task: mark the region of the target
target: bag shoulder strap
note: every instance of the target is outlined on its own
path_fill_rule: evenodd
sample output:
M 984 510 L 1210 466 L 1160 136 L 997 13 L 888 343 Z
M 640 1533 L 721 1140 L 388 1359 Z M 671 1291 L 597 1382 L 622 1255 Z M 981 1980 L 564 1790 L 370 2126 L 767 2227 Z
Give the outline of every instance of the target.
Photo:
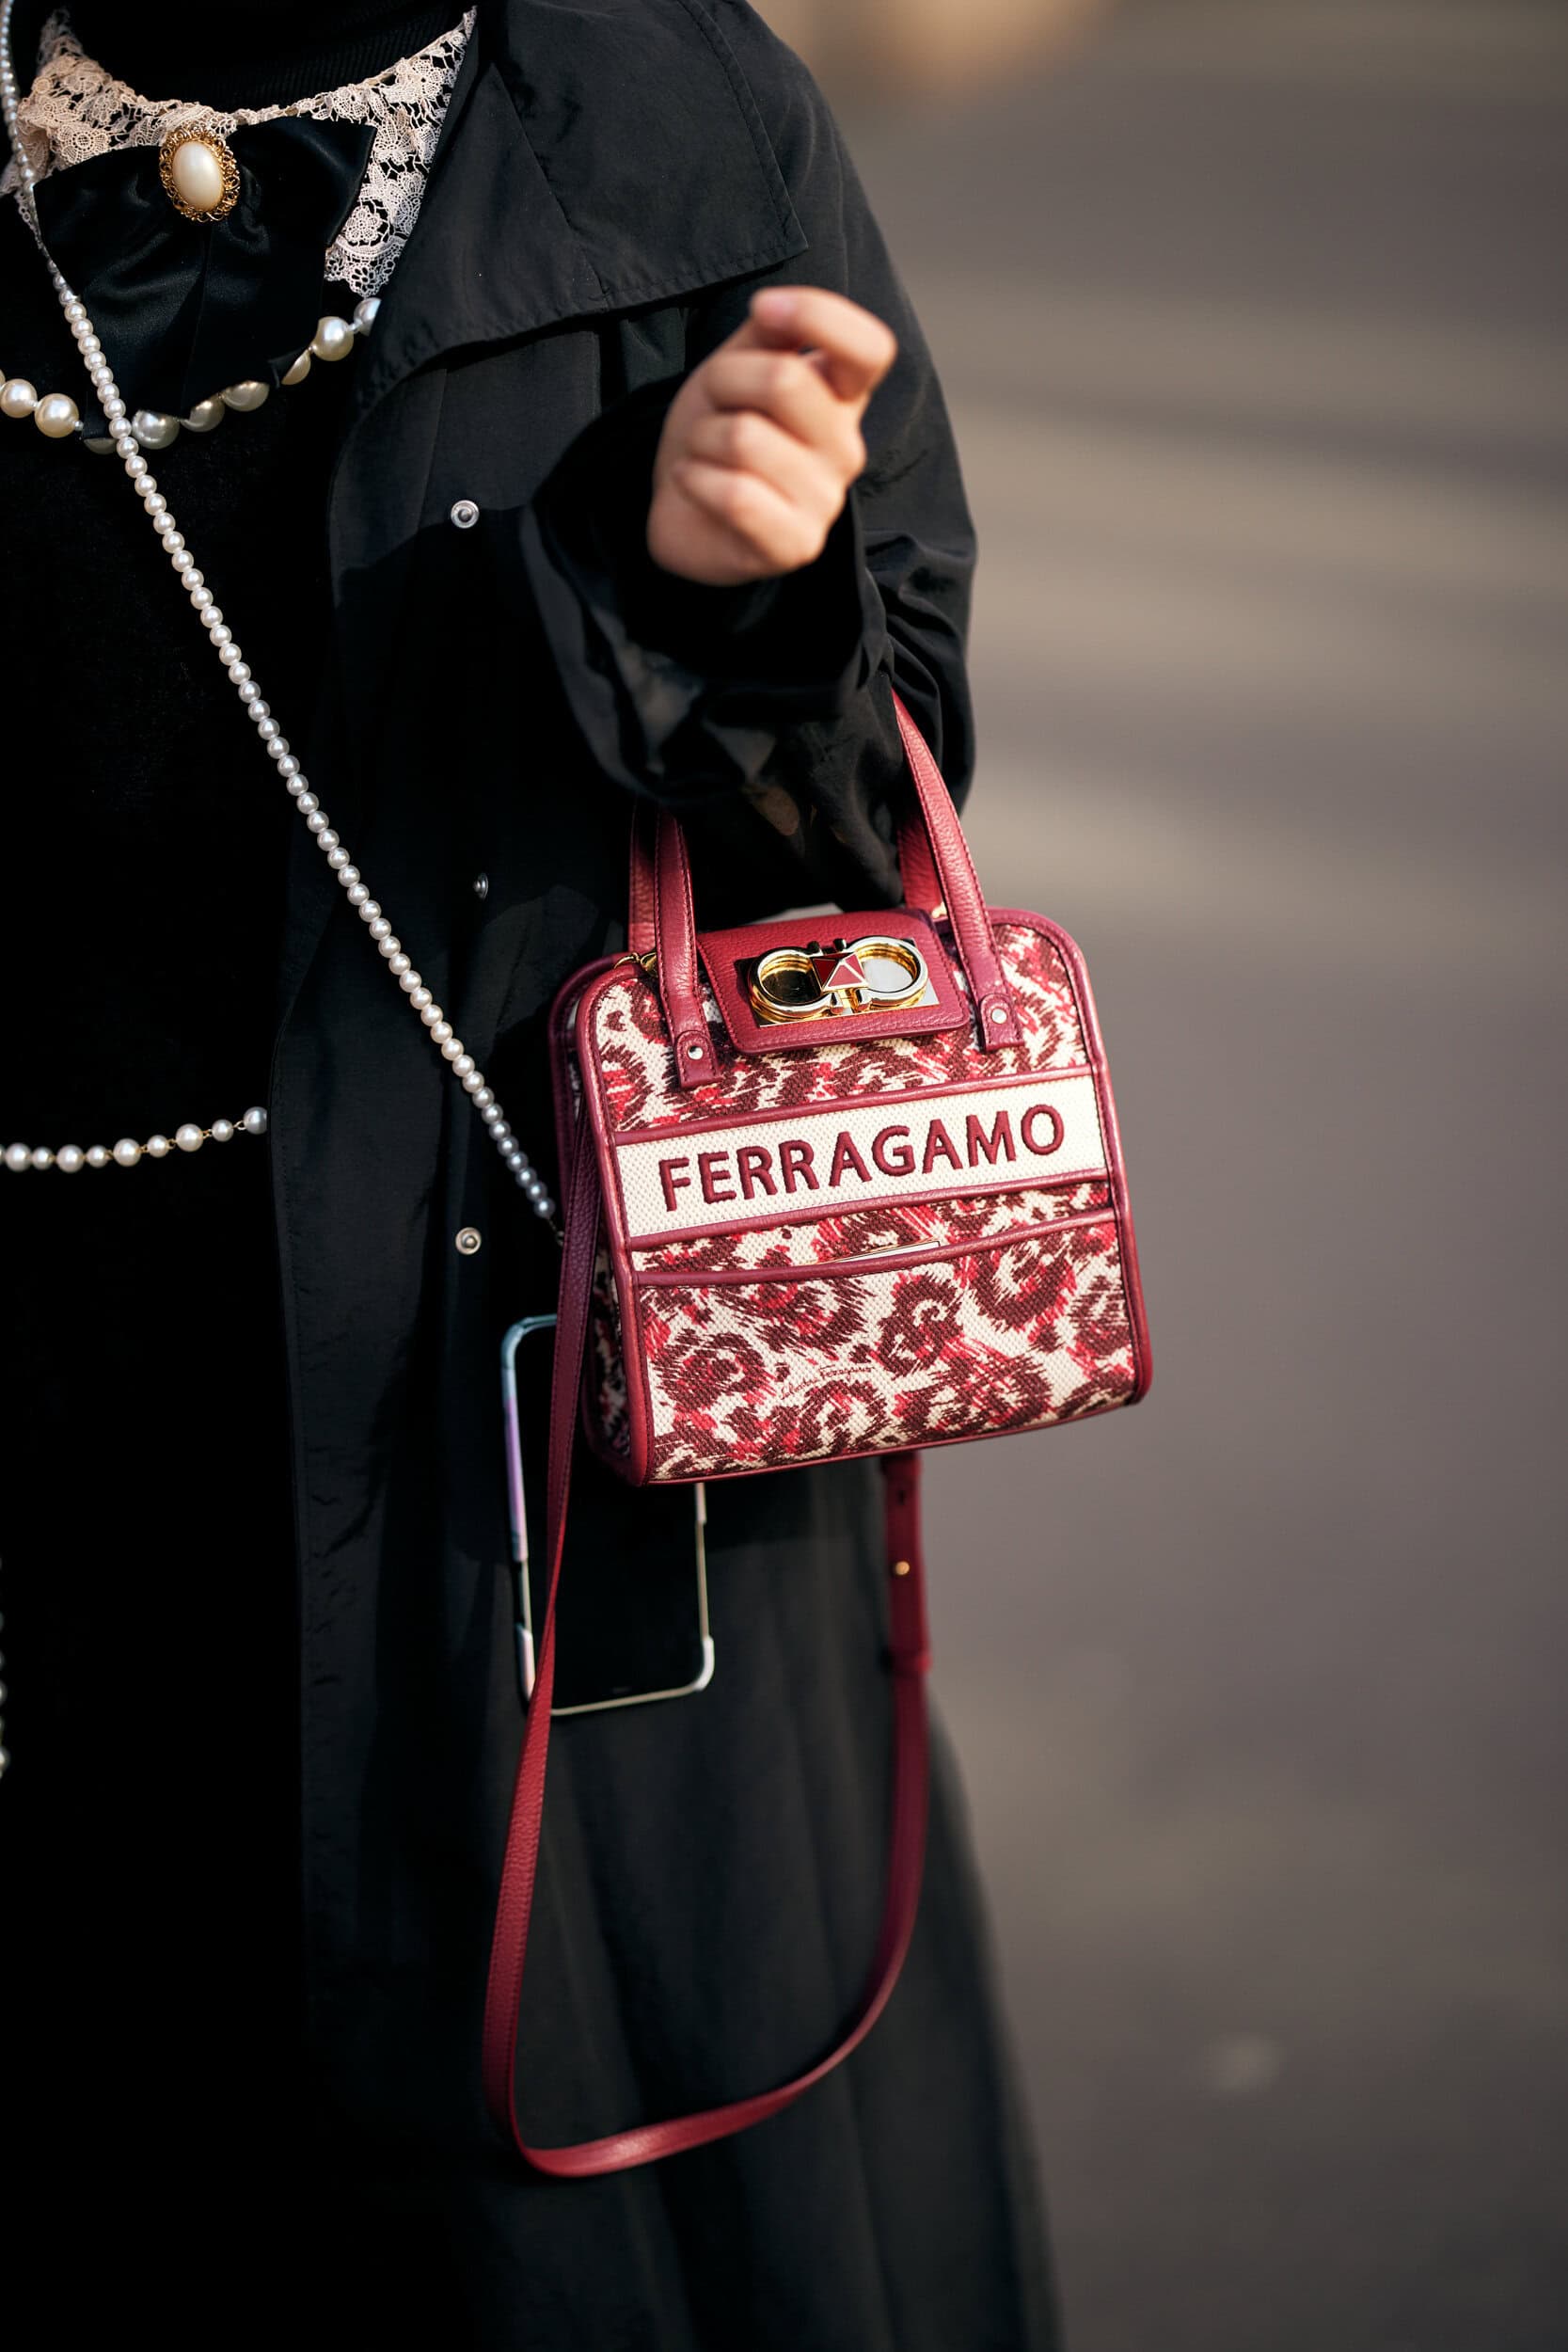
M 525 2141 L 517 2110 L 516 2042 L 527 1946 L 541 1834 L 555 1662 L 555 1609 L 566 1524 L 578 1386 L 587 1340 L 601 1206 L 597 1160 L 592 1136 L 583 1134 L 572 1166 L 552 1381 L 546 1544 L 549 1576 L 535 1675 L 516 1773 L 492 1946 L 483 2021 L 483 2084 L 489 2114 L 532 2168 L 556 2177 L 577 2178 L 624 2170 L 730 2136 L 780 2112 L 824 2078 L 863 2041 L 886 2006 L 909 1947 L 919 1899 L 927 1823 L 928 1744 L 925 1680 L 928 1661 L 919 1512 L 920 1456 L 909 1452 L 885 1458 L 886 1507 L 894 1714 L 894 1762 L 887 1877 L 880 1927 L 864 1990 L 836 2044 L 798 2076 L 768 2090 L 675 2119 L 632 2126 L 586 2142 L 546 2148 Z

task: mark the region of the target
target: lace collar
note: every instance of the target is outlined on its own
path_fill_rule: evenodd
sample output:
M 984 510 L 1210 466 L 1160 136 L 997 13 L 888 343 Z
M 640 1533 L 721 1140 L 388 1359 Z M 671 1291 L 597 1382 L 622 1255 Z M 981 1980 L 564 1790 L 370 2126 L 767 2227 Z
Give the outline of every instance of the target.
M 362 296 L 381 294 L 417 219 L 426 178 L 477 11 L 471 7 L 451 31 L 373 78 L 283 105 L 223 112 L 191 100 L 157 101 L 143 97 L 87 56 L 63 9 L 49 18 L 41 39 L 40 72 L 18 111 L 19 141 L 40 179 L 111 151 L 162 144 L 170 132 L 187 123 L 209 122 L 226 131 L 293 116 L 365 124 L 374 132 L 370 159 L 353 208 L 325 257 L 324 278 Z M 14 184 L 8 168 L 0 193 Z

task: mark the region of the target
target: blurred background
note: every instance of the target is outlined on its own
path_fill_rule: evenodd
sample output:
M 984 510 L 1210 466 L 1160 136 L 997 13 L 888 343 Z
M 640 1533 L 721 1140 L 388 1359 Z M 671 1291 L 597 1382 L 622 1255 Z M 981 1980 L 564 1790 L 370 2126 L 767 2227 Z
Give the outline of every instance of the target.
M 974 649 L 983 755 L 971 835 L 994 895 L 1058 916 L 1085 945 L 1109 1037 L 1137 1211 L 1158 1371 L 1146 1406 L 1081 1430 L 937 1456 L 931 1473 L 940 1697 L 960 1750 L 1044 2165 L 1070 2352 L 1561 2352 L 1568 2344 L 1568 1769 L 1563 1444 L 1564 762 L 1568 738 L 1568 8 L 1497 0 L 779 0 L 770 11 L 827 79 L 947 381 L 983 544 Z

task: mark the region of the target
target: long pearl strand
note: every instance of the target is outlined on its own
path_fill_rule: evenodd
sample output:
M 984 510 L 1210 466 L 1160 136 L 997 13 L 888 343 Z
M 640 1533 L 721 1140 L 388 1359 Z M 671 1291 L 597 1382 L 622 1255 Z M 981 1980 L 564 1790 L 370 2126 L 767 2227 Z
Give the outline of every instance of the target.
M 66 320 L 104 413 L 115 448 L 192 605 L 280 778 L 335 876 L 434 1043 L 469 1097 L 516 1185 L 540 1219 L 553 1223 L 556 1204 L 512 1130 L 491 1087 L 421 977 L 329 820 L 265 700 L 153 477 L 91 319 L 43 245 L 34 195 L 35 173 L 16 133 L 20 90 L 12 61 L 11 34 L 15 0 L 0 0 L 0 105 L 19 180 L 18 198 L 47 266 Z M 40 1167 L 40 1146 L 29 1153 L 29 1166 Z M 41 1166 L 59 1168 L 58 1149 Z

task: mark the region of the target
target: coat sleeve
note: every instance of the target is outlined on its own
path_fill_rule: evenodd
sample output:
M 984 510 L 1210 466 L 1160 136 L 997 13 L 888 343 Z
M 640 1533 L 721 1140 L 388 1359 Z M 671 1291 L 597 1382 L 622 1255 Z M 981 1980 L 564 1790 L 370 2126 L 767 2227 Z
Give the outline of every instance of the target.
M 973 724 L 964 660 L 974 544 L 951 429 L 927 348 L 828 106 L 804 67 L 747 9 L 724 0 L 716 13 L 738 51 L 809 246 L 781 268 L 703 292 L 688 312 L 686 368 L 694 367 L 743 323 L 752 294 L 766 283 L 816 283 L 847 294 L 895 328 L 900 355 L 866 414 L 868 464 L 817 562 L 780 580 L 734 590 L 681 582 L 653 564 L 644 541 L 653 464 L 665 415 L 683 376 L 646 386 L 609 406 L 565 453 L 525 516 L 522 552 L 531 592 L 575 726 L 599 771 L 677 810 L 688 827 L 706 920 L 725 919 L 772 904 L 897 898 L 893 814 L 907 786 L 891 692 L 897 687 L 958 796 L 973 769 Z

